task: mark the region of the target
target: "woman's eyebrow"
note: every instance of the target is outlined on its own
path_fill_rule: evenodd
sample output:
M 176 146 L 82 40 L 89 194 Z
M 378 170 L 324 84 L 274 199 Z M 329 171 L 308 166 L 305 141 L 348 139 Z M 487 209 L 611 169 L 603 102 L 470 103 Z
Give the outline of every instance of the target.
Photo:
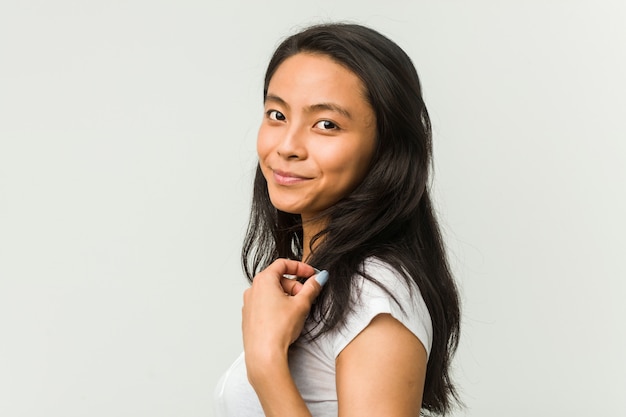
M 305 112 L 310 113 L 327 110 L 336 112 L 344 116 L 349 119 L 352 119 L 352 116 L 348 110 L 338 104 L 325 102 L 326 103 L 313 104 L 305 108 Z M 290 109 L 290 107 L 286 101 L 280 97 L 276 95 L 272 94 L 267 94 L 265 98 L 265 102 L 273 102 L 285 107 L 286 109 Z
M 312 112 L 321 111 L 325 110 L 332 111 L 339 113 L 349 119 L 352 119 L 350 112 L 346 109 L 334 103 L 320 103 L 318 104 L 314 104 L 307 107 L 306 111 L 312 113 Z
M 264 101 L 265 103 L 270 102 L 274 102 L 283 106 L 287 108 L 288 109 L 290 108 L 286 101 L 281 98 L 278 96 L 271 94 L 267 94 Z

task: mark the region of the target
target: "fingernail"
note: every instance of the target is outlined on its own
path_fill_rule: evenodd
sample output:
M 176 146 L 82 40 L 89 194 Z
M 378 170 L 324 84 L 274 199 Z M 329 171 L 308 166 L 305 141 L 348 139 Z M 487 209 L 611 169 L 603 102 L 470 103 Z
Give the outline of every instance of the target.
M 314 267 L 313 268 L 316 274 L 319 274 L 321 271 L 318 269 Z
M 329 275 L 327 271 L 325 270 L 324 270 L 320 272 L 315 276 L 315 280 L 319 283 L 319 285 L 323 287 L 326 283 L 328 281 Z

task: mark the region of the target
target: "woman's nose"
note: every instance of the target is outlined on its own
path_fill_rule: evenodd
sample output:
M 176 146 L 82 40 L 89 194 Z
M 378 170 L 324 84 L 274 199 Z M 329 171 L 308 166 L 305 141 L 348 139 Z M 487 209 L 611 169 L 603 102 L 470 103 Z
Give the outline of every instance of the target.
M 277 152 L 282 158 L 289 159 L 302 159 L 306 158 L 305 133 L 303 128 L 293 125 L 284 131 L 284 134 L 280 140 L 277 148 Z

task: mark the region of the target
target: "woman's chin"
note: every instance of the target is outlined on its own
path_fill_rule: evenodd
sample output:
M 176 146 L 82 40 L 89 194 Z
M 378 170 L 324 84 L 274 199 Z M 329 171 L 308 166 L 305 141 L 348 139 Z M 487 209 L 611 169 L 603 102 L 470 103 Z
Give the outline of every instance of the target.
M 278 210 L 286 213 L 293 214 L 301 214 L 302 209 L 301 205 L 294 202 L 288 202 L 280 200 L 276 201 L 275 199 L 271 199 L 272 205 Z

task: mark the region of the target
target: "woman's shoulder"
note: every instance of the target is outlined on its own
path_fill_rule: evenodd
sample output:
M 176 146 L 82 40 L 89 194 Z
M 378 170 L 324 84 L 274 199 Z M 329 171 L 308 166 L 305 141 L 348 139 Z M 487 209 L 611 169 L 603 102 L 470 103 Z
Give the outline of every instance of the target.
M 370 257 L 364 260 L 362 271 L 354 278 L 357 284 L 356 287 L 360 292 L 367 291 L 372 291 L 376 294 L 382 291 L 401 299 L 411 299 L 416 296 L 421 298 L 418 286 L 408 275 L 401 267 L 395 267 L 385 260 L 377 257 Z
M 420 339 L 426 350 L 430 352 L 432 341 L 432 324 L 430 315 L 417 285 L 400 270 L 382 259 L 372 257 L 364 260 L 362 273 L 355 275 L 354 290 L 350 312 L 347 316 L 344 329 L 348 340 L 354 337 L 368 325 L 378 314 L 389 314 L 401 323 Z

